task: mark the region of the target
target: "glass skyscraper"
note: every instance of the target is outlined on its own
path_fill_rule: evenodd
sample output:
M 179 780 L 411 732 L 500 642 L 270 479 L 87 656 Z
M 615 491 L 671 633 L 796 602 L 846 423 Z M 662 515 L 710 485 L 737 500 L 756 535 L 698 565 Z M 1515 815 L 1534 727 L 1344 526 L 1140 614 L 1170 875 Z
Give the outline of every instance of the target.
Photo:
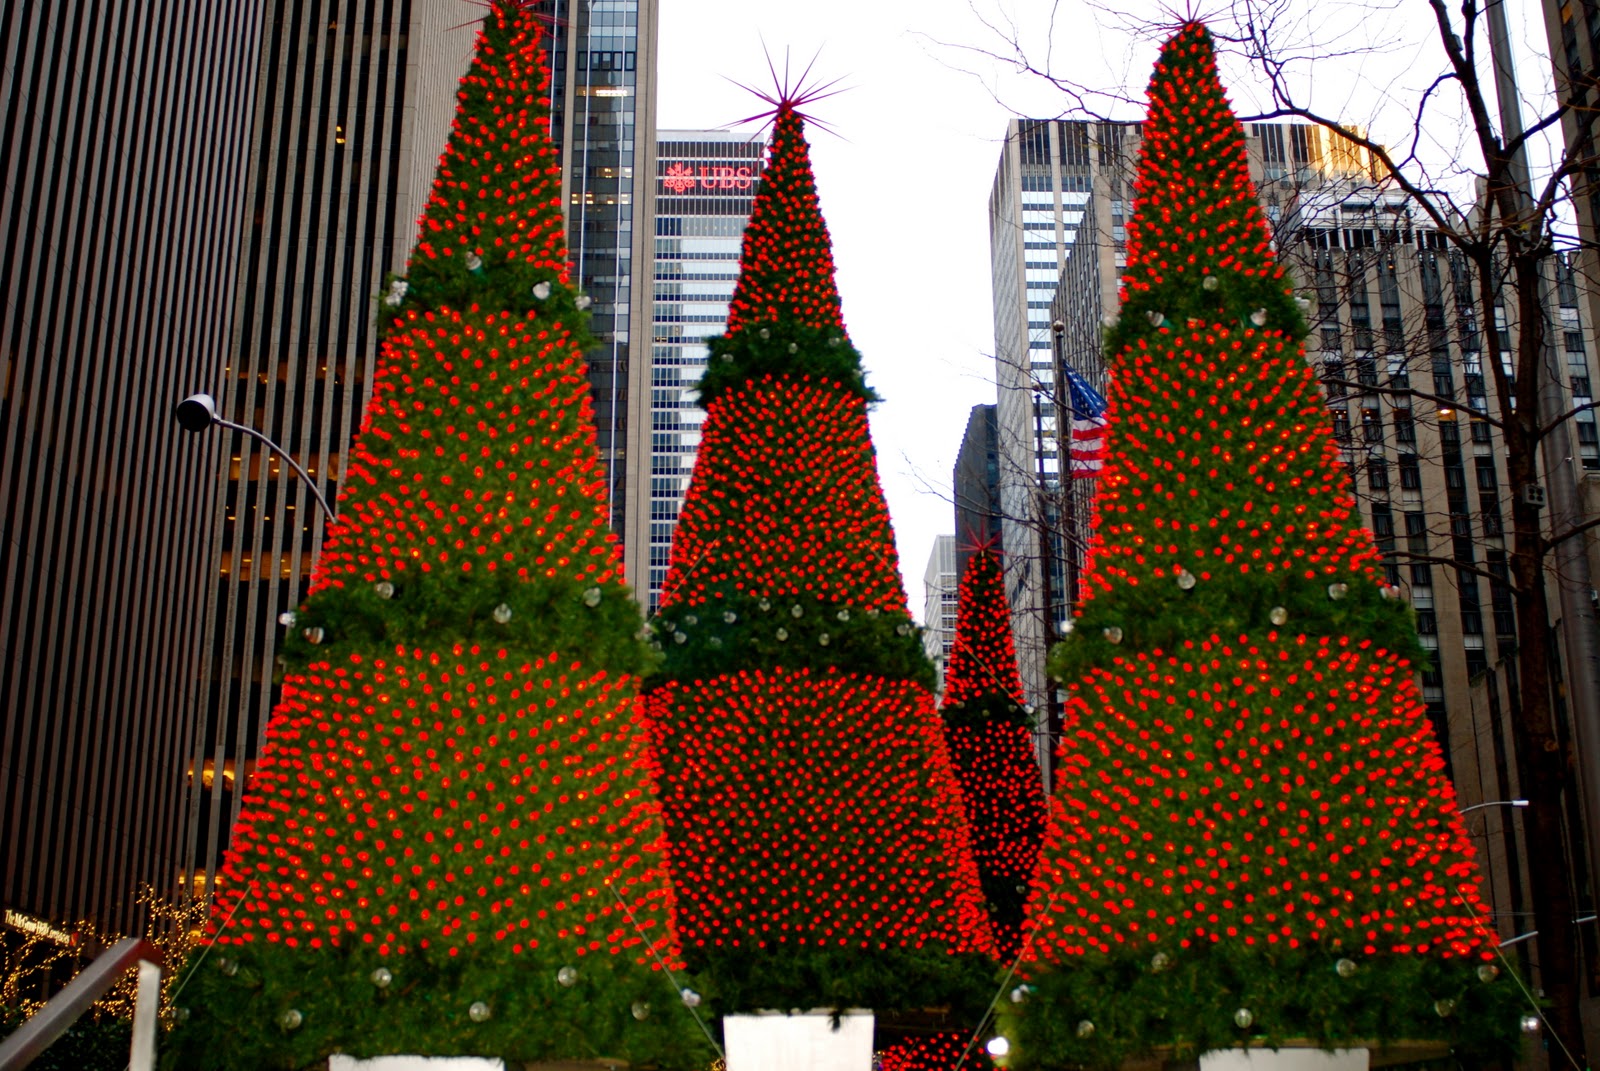
M 552 137 L 562 155 L 569 247 L 575 283 L 593 299 L 591 327 L 600 344 L 588 355 L 600 454 L 607 468 L 612 530 L 623 543 L 626 573 L 641 596 L 646 586 L 646 546 L 639 515 L 648 512 L 648 478 L 642 470 L 650 446 L 647 427 L 649 366 L 636 351 L 632 328 L 648 324 L 651 313 L 649 288 L 633 285 L 636 273 L 648 279 L 654 190 L 647 178 L 653 173 L 657 0 L 539 0 L 535 9 L 548 16 L 552 32 Z
M 765 140 L 748 134 L 702 130 L 660 132 L 657 148 L 654 290 L 651 372 L 648 498 L 637 527 L 636 542 L 649 548 L 648 573 L 635 576 L 635 584 L 654 611 L 667 573 L 673 531 L 694 465 L 704 413 L 694 402 L 694 387 L 706 368 L 706 339 L 723 333 L 738 272 L 742 237 L 752 206 L 765 150 Z

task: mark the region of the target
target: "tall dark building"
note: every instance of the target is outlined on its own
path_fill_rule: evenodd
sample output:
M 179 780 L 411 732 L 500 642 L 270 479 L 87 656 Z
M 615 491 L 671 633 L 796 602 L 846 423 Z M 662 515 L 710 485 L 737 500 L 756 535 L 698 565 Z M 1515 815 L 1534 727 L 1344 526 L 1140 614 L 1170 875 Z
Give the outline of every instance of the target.
M 642 603 L 649 592 L 647 520 L 650 510 L 650 408 L 653 226 L 655 198 L 655 68 L 658 0 L 539 0 L 538 8 L 550 15 L 553 37 L 552 137 L 561 152 L 574 280 L 593 300 L 591 327 L 600 344 L 589 356 L 599 446 L 611 493 L 611 529 L 623 542 L 625 572 Z
M 84 918 L 115 932 L 136 932 L 142 924 L 134 897 L 140 882 L 169 890 L 185 862 L 184 773 L 193 728 L 203 704 L 193 673 L 203 647 L 220 440 L 186 438 L 172 419 L 173 404 L 197 385 L 218 382 L 226 365 L 260 6 L 238 0 L 158 0 L 131 6 L 0 0 L 0 156 L 6 175 L 0 198 L 0 616 L 0 846 L 6 919 L 32 915 L 66 925 Z
M 247 217 L 233 344 L 224 380 L 193 384 L 217 393 L 224 415 L 262 430 L 297 458 L 333 502 L 342 473 L 345 448 L 359 425 L 377 345 L 378 296 L 387 272 L 403 271 L 455 107 L 455 89 L 470 60 L 484 5 L 470 0 L 327 0 L 313 5 L 270 0 L 258 76 Z M 561 151 L 574 281 L 592 298 L 592 326 L 600 344 L 589 357 L 601 451 L 610 469 L 614 531 L 624 533 L 634 464 L 648 466 L 648 428 L 632 414 L 648 401 L 648 360 L 630 361 L 630 326 L 649 323 L 650 287 L 631 285 L 636 264 L 648 279 L 651 233 L 647 223 L 654 193 L 647 178 L 652 166 L 655 0 L 542 0 L 552 74 L 552 136 Z M 303 599 L 324 527 L 315 502 L 286 469 L 249 440 L 233 437 L 213 523 L 222 540 L 214 565 L 203 724 L 193 757 L 194 887 L 203 892 L 219 862 L 278 689 L 274 671 L 282 617 Z M 628 570 L 637 585 L 644 575 L 629 546 Z
M 973 551 L 977 544 L 999 539 L 1000 509 L 1000 487 L 996 405 L 977 405 L 972 408 L 953 470 L 955 527 L 956 581 L 958 585 Z

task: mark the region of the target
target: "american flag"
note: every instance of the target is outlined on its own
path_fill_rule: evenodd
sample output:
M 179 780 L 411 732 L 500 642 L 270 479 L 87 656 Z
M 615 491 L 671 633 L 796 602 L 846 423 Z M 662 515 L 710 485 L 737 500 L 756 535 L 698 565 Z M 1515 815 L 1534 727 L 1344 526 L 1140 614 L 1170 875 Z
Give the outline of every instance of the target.
M 1073 477 L 1088 478 L 1097 476 L 1103 465 L 1105 454 L 1105 439 L 1108 422 L 1106 418 L 1107 402 L 1101 394 L 1073 369 L 1066 367 L 1065 374 L 1069 389 L 1071 423 L 1070 472 Z

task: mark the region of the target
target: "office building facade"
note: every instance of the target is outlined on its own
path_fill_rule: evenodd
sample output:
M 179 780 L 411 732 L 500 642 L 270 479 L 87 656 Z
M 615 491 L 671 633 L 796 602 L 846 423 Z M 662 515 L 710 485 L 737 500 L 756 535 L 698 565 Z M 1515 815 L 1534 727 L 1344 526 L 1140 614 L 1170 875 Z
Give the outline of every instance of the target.
M 723 333 L 738 272 L 743 233 L 752 209 L 766 148 L 762 137 L 717 130 L 661 131 L 657 146 L 653 308 L 649 406 L 648 474 L 641 472 L 637 487 L 641 501 L 631 528 L 630 541 L 649 550 L 646 564 L 633 576 L 637 591 L 651 612 L 657 607 L 668 568 L 673 534 L 695 462 L 704 412 L 696 403 L 694 389 L 707 364 L 706 339 Z
M 203 613 L 212 582 L 208 552 L 218 539 L 211 514 L 221 440 L 187 437 L 172 420 L 173 405 L 197 386 L 218 382 L 226 363 L 260 15 L 256 4 L 159 1 L 120 8 L 4 0 L 1 4 L 0 157 L 7 172 L 0 207 L 0 586 L 0 841 L 5 919 L 47 920 L 55 931 L 89 920 L 103 932 L 138 933 L 145 923 L 136 900 L 140 884 L 170 891 L 187 851 L 184 777 L 192 729 L 203 706 L 193 672 L 204 647 Z
M 388 272 L 403 270 L 456 106 L 455 90 L 470 61 L 484 6 L 472 0 L 337 2 L 309 7 L 273 0 L 263 32 L 246 219 L 233 342 L 217 394 L 224 415 L 264 431 L 294 456 L 334 502 L 348 444 L 359 424 L 377 349 L 377 296 Z M 641 432 L 629 409 L 643 397 L 630 356 L 630 327 L 648 317 L 644 288 L 632 286 L 634 265 L 648 262 L 649 248 L 633 220 L 648 217 L 654 194 L 634 178 L 636 167 L 648 175 L 653 147 L 655 0 L 604 0 L 580 5 L 544 0 L 533 8 L 546 19 L 552 76 L 551 135 L 560 148 L 574 282 L 593 299 L 591 323 L 599 345 L 590 355 L 591 388 L 619 535 L 627 515 L 628 459 L 643 456 L 628 438 Z M 220 538 L 207 625 L 210 643 L 201 671 L 205 704 L 190 764 L 193 857 L 185 873 L 196 892 L 206 891 L 224 850 L 266 722 L 280 691 L 275 665 L 283 615 L 303 599 L 325 526 L 314 501 L 283 466 L 248 439 L 232 437 L 212 523 Z
M 1001 548 L 1019 663 L 1028 705 L 1046 710 L 1051 693 L 1043 667 L 1048 648 L 1069 624 L 1066 584 L 1057 513 L 1061 484 L 1051 306 L 1063 271 L 1074 252 L 1084 213 L 1094 193 L 1106 204 L 1124 205 L 1136 151 L 1128 124 L 1010 119 L 989 203 L 997 397 L 995 412 Z
M 924 649 L 935 667 L 937 676 L 936 694 L 942 698 L 945 673 L 950 653 L 955 641 L 958 612 L 960 576 L 957 569 L 957 544 L 955 535 L 937 535 L 924 574 L 924 610 L 922 620 Z

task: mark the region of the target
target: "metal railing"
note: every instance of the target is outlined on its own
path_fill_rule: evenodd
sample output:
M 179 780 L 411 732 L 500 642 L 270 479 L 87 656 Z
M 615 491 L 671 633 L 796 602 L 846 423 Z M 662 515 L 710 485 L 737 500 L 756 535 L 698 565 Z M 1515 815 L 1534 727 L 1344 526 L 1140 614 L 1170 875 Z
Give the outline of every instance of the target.
M 137 966 L 138 978 L 128 1071 L 153 1071 L 163 957 L 161 951 L 148 940 L 127 937 L 91 962 L 62 990 L 0 1044 L 0 1071 L 21 1071 L 65 1033 L 102 996 L 115 985 L 128 969 Z

